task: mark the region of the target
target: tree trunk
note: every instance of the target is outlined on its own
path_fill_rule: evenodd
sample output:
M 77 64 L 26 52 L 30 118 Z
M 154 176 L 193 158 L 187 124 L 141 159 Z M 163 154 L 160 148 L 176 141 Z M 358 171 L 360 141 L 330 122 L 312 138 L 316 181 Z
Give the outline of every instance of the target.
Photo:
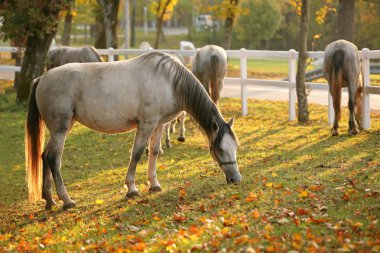
M 344 39 L 351 42 L 354 42 L 355 22 L 355 0 L 339 0 L 338 11 L 338 29 L 337 33 L 338 37 L 337 39 Z
M 135 34 L 136 18 L 136 0 L 133 0 L 132 5 L 132 10 L 131 27 L 131 47 L 135 47 L 136 38 Z
M 159 46 L 161 39 L 163 36 L 163 29 L 164 17 L 166 10 L 168 6 L 171 2 L 171 0 L 166 0 L 164 8 L 163 8 L 161 13 L 159 13 L 160 7 L 158 7 L 157 25 L 156 37 L 155 39 L 154 48 L 157 49 L 159 48 Z M 161 3 L 158 4 L 161 5 Z
M 233 29 L 233 25 L 235 17 L 235 13 L 233 13 L 233 11 L 229 9 L 228 12 L 225 22 L 224 27 L 224 31 L 223 38 L 222 47 L 226 49 L 230 49 L 231 47 L 232 33 Z M 232 6 L 237 6 L 239 1 L 237 0 L 229 0 L 229 4 Z
M 299 53 L 298 65 L 296 79 L 296 87 L 298 106 L 298 122 L 307 122 L 309 119 L 308 105 L 305 84 L 305 75 L 307 59 L 307 40 L 309 21 L 309 4 L 308 0 L 302 0 L 301 20 L 300 27 Z
M 94 32 L 95 38 L 95 45 L 94 43 L 95 48 L 105 49 L 106 47 L 106 41 L 104 23 L 103 14 L 101 10 L 100 9 L 96 11 L 95 22 L 95 34 Z
M 100 6 L 103 12 L 103 21 L 105 30 L 106 46 L 107 48 L 111 47 L 113 48 L 117 48 L 118 43 L 117 38 L 117 19 L 119 7 L 119 4 L 120 0 L 106 1 L 108 0 L 98 0 Z
M 62 40 L 61 41 L 62 45 L 69 46 L 70 42 L 71 33 L 72 21 L 73 17 L 71 7 L 71 5 L 69 5 L 67 11 L 67 13 L 65 17 L 64 24 L 64 28 L 62 36 Z
M 38 36 L 28 37 L 27 41 L 27 45 L 22 64 L 17 84 L 14 85 L 18 87 L 17 92 L 17 102 L 27 101 L 30 90 L 30 86 L 33 79 L 40 76 L 44 71 L 45 63 L 45 59 L 53 38 L 54 38 L 56 31 L 56 27 L 53 32 L 49 34 L 45 33 L 42 39 Z

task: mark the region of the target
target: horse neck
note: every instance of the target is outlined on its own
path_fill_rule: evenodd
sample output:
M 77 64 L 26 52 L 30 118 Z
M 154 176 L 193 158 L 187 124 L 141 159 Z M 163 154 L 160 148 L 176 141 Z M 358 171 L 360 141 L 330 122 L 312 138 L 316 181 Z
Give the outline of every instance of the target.
M 191 76 L 188 80 L 180 90 L 182 90 L 180 99 L 183 110 L 189 113 L 204 131 L 209 138 L 211 137 L 213 126 L 213 121 L 219 126 L 224 120 L 221 115 L 217 107 L 212 101 L 207 93 L 203 87 L 195 77 Z

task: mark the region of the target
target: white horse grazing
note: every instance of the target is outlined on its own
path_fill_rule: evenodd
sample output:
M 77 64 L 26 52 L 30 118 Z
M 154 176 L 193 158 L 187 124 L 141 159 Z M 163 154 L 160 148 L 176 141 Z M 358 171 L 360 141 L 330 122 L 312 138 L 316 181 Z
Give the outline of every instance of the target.
M 324 54 L 324 65 L 323 67 L 324 75 L 328 82 L 330 93 L 333 99 L 333 105 L 335 114 L 333 127 L 331 131 L 333 136 L 339 135 L 338 124 L 341 113 L 340 109 L 341 101 L 341 93 L 342 87 L 347 87 L 349 96 L 348 107 L 350 112 L 349 115 L 349 133 L 356 135 L 362 126 L 362 95 L 363 89 L 362 85 L 361 64 L 358 54 L 358 50 L 356 46 L 350 42 L 343 40 L 337 40 L 326 46 Z
M 88 46 L 78 47 L 59 46 L 49 50 L 46 64 L 47 70 L 69 63 L 73 63 L 76 62 L 80 63 L 89 62 L 103 62 L 104 60 L 94 47 Z
M 227 69 L 227 56 L 225 50 L 221 47 L 214 45 L 208 45 L 199 49 L 193 59 L 192 64 L 192 71 L 198 79 L 199 79 L 214 102 L 217 104 L 220 97 L 220 93 L 223 87 L 224 79 L 226 75 Z
M 241 177 L 236 160 L 237 139 L 232 129 L 233 118 L 227 123 L 200 83 L 190 71 L 177 61 L 167 54 L 152 52 L 130 60 L 105 63 L 71 63 L 50 70 L 39 78 L 35 79 L 31 91 L 27 116 L 25 141 L 27 164 L 28 187 L 30 199 L 38 199 L 42 196 L 46 201 L 46 209 L 51 208 L 55 203 L 52 194 L 52 178 L 54 181 L 58 196 L 64 203 L 63 208 L 75 207 L 75 203 L 68 195 L 60 172 L 61 160 L 65 139 L 73 125 L 77 121 L 94 130 L 106 133 L 119 133 L 137 129 L 131 155 L 128 171 L 124 182 L 128 188 L 127 197 L 133 197 L 139 194 L 135 184 L 135 174 L 136 166 L 149 142 L 149 158 L 148 179 L 150 183 L 149 192 L 153 193 L 162 190 L 156 175 L 156 162 L 160 144 L 161 135 L 165 124 L 177 117 L 183 111 L 187 111 L 191 115 L 204 131 L 209 141 L 211 155 L 224 172 L 228 183 L 237 183 L 241 181 Z M 44 125 L 49 129 L 50 137 L 47 146 L 43 151 Z

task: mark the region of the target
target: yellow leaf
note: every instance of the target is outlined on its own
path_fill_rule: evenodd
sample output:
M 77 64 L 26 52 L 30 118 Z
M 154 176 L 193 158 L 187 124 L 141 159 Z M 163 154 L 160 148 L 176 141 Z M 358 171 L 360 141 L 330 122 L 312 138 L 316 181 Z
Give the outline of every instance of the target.
M 95 205 L 96 204 L 100 205 L 104 203 L 104 200 L 100 199 L 98 199 L 95 201 Z
M 308 197 L 308 192 L 306 191 L 301 191 L 298 196 L 302 198 Z

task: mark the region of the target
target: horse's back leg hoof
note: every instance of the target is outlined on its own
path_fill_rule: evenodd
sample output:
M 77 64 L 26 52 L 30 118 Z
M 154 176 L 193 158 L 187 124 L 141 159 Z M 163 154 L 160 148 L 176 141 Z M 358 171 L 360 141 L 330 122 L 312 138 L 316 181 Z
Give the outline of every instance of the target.
M 178 137 L 177 141 L 178 140 L 180 142 L 185 142 L 185 137 L 180 137 L 182 136 Z
M 356 128 L 354 129 L 349 130 L 349 133 L 353 135 L 355 135 L 359 133 L 359 130 Z
M 156 186 L 150 187 L 149 190 L 150 195 L 151 194 L 159 192 L 163 191 L 162 190 L 162 188 L 158 185 Z
M 76 205 L 75 201 L 71 200 L 66 202 L 65 202 L 63 206 L 64 211 L 65 210 L 76 207 Z
M 338 136 L 339 134 L 339 130 L 334 128 L 331 130 L 332 137 L 333 136 Z
M 135 192 L 128 192 L 126 195 L 126 199 L 130 199 L 141 196 L 139 192 L 137 191 L 133 191 Z

